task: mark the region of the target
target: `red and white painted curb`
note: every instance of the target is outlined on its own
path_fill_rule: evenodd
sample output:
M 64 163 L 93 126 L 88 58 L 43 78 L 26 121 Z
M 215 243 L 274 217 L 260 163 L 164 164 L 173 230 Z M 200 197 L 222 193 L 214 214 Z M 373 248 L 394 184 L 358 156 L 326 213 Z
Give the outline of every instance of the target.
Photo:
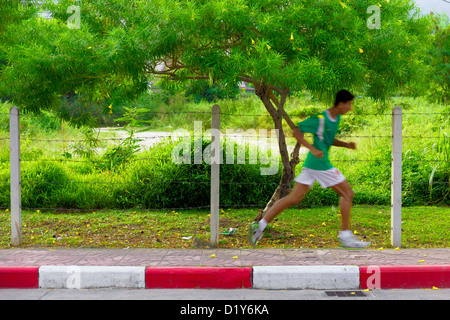
M 152 267 L 146 269 L 146 278 L 145 280 L 146 288 L 219 288 L 223 289 L 252 288 L 252 267 L 233 268 L 231 267 Z
M 0 288 L 39 288 L 39 267 L 0 267 Z
M 387 289 L 397 289 L 432 288 L 450 288 L 450 265 L 408 265 L 400 266 L 380 265 L 378 266 L 360 266 L 360 285 L 362 289 L 370 289 L 374 288 Z
M 0 288 L 64 288 L 75 289 L 116 287 L 121 288 L 189 288 L 233 289 L 240 288 L 271 289 L 308 289 L 331 290 L 366 289 L 381 289 L 450 288 L 450 265 L 387 265 L 353 266 L 264 266 L 242 267 L 147 267 L 125 266 L 52 266 L 30 267 L 0 267 Z

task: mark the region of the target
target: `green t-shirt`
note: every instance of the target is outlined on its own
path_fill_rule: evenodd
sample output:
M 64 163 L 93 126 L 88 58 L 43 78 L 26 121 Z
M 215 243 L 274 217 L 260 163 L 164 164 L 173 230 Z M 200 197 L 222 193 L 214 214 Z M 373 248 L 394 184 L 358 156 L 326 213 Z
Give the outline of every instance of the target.
M 314 134 L 314 141 L 313 146 L 317 149 L 324 152 L 323 158 L 318 158 L 310 152 L 308 154 L 303 165 L 305 167 L 316 170 L 329 170 L 333 167 L 329 159 L 329 150 L 334 141 L 339 126 L 340 118 L 339 114 L 335 120 L 331 117 L 328 110 L 327 110 L 298 123 L 300 130 L 305 133 L 310 133 Z

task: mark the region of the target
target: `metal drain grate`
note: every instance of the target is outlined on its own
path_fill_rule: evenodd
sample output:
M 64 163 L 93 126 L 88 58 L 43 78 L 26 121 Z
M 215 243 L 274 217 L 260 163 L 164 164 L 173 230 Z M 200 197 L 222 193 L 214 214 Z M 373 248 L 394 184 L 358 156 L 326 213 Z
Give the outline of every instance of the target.
M 360 291 L 325 291 L 326 295 L 332 297 L 366 297 L 366 295 L 364 292 Z

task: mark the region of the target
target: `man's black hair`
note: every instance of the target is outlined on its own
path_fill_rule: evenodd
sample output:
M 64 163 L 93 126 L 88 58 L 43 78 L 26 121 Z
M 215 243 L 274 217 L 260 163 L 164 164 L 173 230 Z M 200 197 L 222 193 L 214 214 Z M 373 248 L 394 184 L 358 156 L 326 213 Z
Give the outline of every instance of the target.
M 341 102 L 345 103 L 354 99 L 354 95 L 352 95 L 349 91 L 345 90 L 340 90 L 336 95 L 335 103 L 334 106 L 336 106 Z

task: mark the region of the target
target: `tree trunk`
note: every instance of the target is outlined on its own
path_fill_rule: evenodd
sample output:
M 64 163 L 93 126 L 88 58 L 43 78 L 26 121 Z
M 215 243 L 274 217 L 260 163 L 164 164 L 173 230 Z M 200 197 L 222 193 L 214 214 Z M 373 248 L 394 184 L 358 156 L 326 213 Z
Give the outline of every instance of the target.
M 291 185 L 295 176 L 295 168 L 299 161 L 298 156 L 299 154 L 300 144 L 297 142 L 291 154 L 291 159 L 289 162 L 289 170 L 286 170 L 286 168 L 283 164 L 283 170 L 279 185 L 276 189 L 271 198 L 264 209 L 260 213 L 259 211 L 260 216 L 258 220 L 262 219 L 267 212 L 272 206 L 276 201 L 286 196 L 290 193 L 291 189 Z
M 275 127 L 278 131 L 278 137 L 279 149 L 283 167 L 280 182 L 264 210 L 260 210 L 255 220 L 260 221 L 275 202 L 289 194 L 291 190 L 291 185 L 295 176 L 295 168 L 299 161 L 299 156 L 300 144 L 297 142 L 290 156 L 289 155 L 286 143 L 286 137 L 282 125 L 282 119 L 284 118 L 292 130 L 297 126 L 292 121 L 284 110 L 284 105 L 288 94 L 288 90 L 277 90 L 280 94 L 280 100 L 278 100 L 273 93 L 273 90 L 270 86 L 262 84 L 255 84 L 255 93 L 262 101 L 274 121 Z

